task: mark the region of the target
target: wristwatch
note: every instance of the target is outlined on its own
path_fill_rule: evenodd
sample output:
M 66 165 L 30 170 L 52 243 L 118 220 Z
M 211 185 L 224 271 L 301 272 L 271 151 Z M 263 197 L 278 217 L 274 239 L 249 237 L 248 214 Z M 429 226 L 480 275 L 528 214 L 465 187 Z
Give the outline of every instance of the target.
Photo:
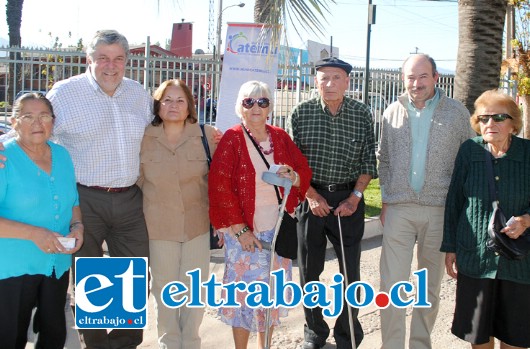
M 357 190 L 353 190 L 353 192 L 352 193 L 359 198 L 362 198 L 363 197 L 363 193 Z

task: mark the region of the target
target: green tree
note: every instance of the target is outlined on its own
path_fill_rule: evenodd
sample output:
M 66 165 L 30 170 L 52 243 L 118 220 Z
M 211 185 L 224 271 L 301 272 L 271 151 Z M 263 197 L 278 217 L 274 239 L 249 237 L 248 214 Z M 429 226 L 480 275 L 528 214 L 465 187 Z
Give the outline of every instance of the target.
M 485 91 L 499 87 L 502 58 L 502 47 L 505 17 L 508 4 L 508 0 L 470 0 L 458 2 L 459 28 L 459 44 L 458 48 L 454 94 L 455 98 L 459 100 L 472 112 L 474 101 Z

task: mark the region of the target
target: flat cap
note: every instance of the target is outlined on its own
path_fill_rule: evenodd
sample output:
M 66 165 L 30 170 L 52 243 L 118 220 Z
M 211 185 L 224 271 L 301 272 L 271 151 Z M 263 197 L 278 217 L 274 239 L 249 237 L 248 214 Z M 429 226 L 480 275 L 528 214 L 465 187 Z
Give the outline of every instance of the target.
M 335 57 L 328 57 L 330 58 L 325 58 L 317 62 L 316 62 L 315 66 L 317 71 L 321 68 L 326 67 L 334 67 L 342 69 L 349 75 L 352 70 L 352 66 L 348 63 L 341 60 Z

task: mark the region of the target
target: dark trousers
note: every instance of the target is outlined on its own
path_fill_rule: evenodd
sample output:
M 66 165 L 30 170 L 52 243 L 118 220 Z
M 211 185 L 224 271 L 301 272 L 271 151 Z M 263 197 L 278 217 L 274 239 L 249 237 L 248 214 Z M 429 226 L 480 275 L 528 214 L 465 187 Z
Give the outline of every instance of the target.
M 63 349 L 66 337 L 65 303 L 69 277 L 69 273 L 65 272 L 59 280 L 53 276 L 49 277 L 42 275 L 26 275 L 0 280 L 0 347 L 12 349 L 24 349 L 27 342 L 27 333 L 31 318 L 33 308 L 38 307 L 34 319 L 34 327 L 39 333 L 38 339 L 35 348 L 44 349 Z
M 300 282 L 302 286 L 309 282 L 318 281 L 324 268 L 327 239 L 331 242 L 336 253 L 340 268 L 340 272 L 344 275 L 344 270 L 337 217 L 331 213 L 326 217 L 318 217 L 313 215 L 306 200 L 299 208 L 299 224 L 298 228 L 299 250 L 298 263 L 300 271 Z M 364 199 L 362 199 L 355 213 L 351 216 L 341 218 L 341 224 L 348 280 L 351 283 L 360 280 L 360 244 L 364 231 L 364 216 L 365 208 Z M 322 346 L 326 343 L 330 330 L 322 315 L 322 308 L 318 307 L 312 309 L 304 307 L 306 323 L 304 330 L 304 339 Z M 334 328 L 334 338 L 339 349 L 351 348 L 351 338 L 349 326 L 347 305 L 344 301 L 344 308 L 336 320 Z M 350 190 L 335 192 L 331 193 L 323 190 L 316 191 L 325 198 L 330 206 L 336 207 L 351 194 Z M 364 336 L 362 328 L 358 320 L 358 308 L 351 308 L 354 327 L 355 341 L 358 347 Z
M 125 192 L 117 193 L 111 193 L 78 185 L 79 195 L 84 227 L 84 243 L 81 249 L 76 253 L 74 257 L 100 257 L 103 253 L 102 247 L 103 241 L 106 241 L 111 257 L 149 257 L 149 241 L 143 211 L 143 199 L 141 190 L 136 186 Z M 143 329 L 115 329 L 107 333 L 106 329 L 79 330 L 88 349 L 136 348 L 143 341 Z

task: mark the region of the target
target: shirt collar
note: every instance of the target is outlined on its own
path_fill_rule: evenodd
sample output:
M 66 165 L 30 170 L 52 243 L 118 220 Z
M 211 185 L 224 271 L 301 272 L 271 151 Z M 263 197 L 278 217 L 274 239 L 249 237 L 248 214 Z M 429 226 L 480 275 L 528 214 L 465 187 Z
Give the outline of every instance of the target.
M 95 92 L 98 92 L 104 94 L 108 96 L 101 88 L 97 82 L 92 74 L 91 70 L 89 65 L 85 73 L 88 79 L 89 84 L 91 85 Z M 120 83 L 116 89 L 114 94 L 113 96 L 119 95 L 120 94 L 123 87 L 123 83 Z
M 422 110 L 431 108 L 431 107 L 436 105 L 440 99 L 439 90 L 438 88 L 435 88 L 435 91 L 434 96 L 425 102 L 425 106 Z M 409 94 L 408 97 L 409 108 L 419 110 L 421 109 L 417 109 Z
M 344 95 L 343 98 L 340 104 L 336 114 L 334 115 L 330 112 L 328 107 L 323 98 L 321 97 L 320 96 L 320 101 L 322 109 L 327 115 L 334 117 L 338 117 L 341 113 L 344 105 L 345 99 Z

